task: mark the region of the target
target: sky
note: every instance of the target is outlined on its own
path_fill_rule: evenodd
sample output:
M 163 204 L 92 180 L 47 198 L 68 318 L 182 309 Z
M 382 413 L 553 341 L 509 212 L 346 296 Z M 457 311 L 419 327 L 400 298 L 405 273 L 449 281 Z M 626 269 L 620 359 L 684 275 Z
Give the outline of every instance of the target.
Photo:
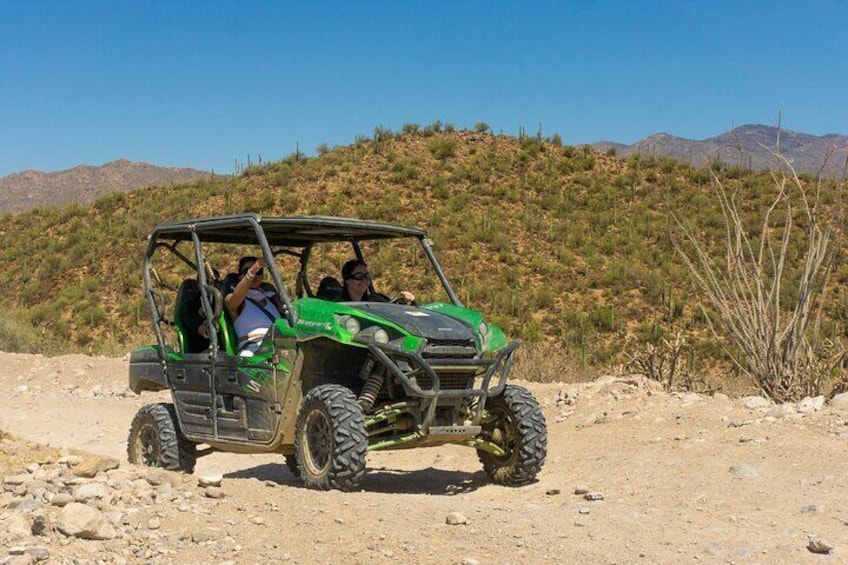
M 148 0 L 0 0 L 0 176 L 32 169 L 51 173 L 83 164 L 100 165 L 121 158 L 167 166 L 186 166 L 227 175 L 249 160 L 277 161 L 298 150 L 311 156 L 318 145 L 347 145 L 380 127 L 398 131 L 406 124 L 450 123 L 463 130 L 484 121 L 495 133 L 558 133 L 566 144 L 614 141 L 630 144 L 658 132 L 701 140 L 745 124 L 775 125 L 813 135 L 848 132 L 848 0 L 513 1 L 303 1 L 299 2 Z

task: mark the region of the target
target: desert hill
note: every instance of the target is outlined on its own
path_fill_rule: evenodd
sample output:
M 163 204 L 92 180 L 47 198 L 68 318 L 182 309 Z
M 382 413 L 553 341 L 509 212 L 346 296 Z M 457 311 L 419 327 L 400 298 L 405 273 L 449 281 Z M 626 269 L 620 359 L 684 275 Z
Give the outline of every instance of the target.
M 100 166 L 81 165 L 67 170 L 47 173 L 31 170 L 13 174 L 0 178 L 0 212 L 7 211 L 19 212 L 42 206 L 62 206 L 70 204 L 88 205 L 101 196 L 115 192 L 125 192 L 156 185 L 164 186 L 210 176 L 211 173 L 183 167 L 160 167 L 147 163 L 119 159 Z
M 516 337 L 552 345 L 564 361 L 557 370 L 581 375 L 629 361 L 627 354 L 679 332 L 686 336 L 685 367 L 694 376 L 726 367 L 720 343 L 710 335 L 684 264 L 673 254 L 671 211 L 697 227 L 705 242 L 719 250 L 725 233 L 707 169 L 643 153 L 622 159 L 585 147 L 564 146 L 558 137 L 513 137 L 481 131 L 457 131 L 436 123 L 428 127 L 406 126 L 398 134 L 378 127 L 371 138 L 360 138 L 345 147 L 322 148 L 314 159 L 298 154 L 247 169 L 238 178 L 213 178 L 104 196 L 89 206 L 35 209 L 27 213 L 5 215 L 0 230 L 3 258 L 0 269 L 7 291 L 0 299 L 6 315 L 0 326 L 4 350 L 51 353 L 75 351 L 119 354 L 152 340 L 147 303 L 142 295 L 140 265 L 146 237 L 158 222 L 249 211 L 268 216 L 300 214 L 340 215 L 422 227 L 432 235 L 441 262 L 461 300 Z M 720 167 L 716 171 L 726 185 L 744 199 L 748 223 L 756 228 L 775 191 L 770 174 Z M 848 267 L 839 255 L 831 276 L 822 332 L 832 339 L 843 339 L 848 326 L 846 286 Z M 386 265 L 380 286 L 399 289 L 413 281 L 425 292 L 428 281 Z M 821 185 L 822 197 L 836 207 L 842 184 L 830 180 Z M 231 257 L 217 257 L 216 266 L 230 271 Z M 834 246 L 844 248 L 844 234 L 837 232 Z M 787 284 L 784 296 L 791 303 L 793 288 Z M 803 177 L 809 187 L 817 186 L 813 177 Z
M 848 136 L 836 134 L 816 136 L 763 125 L 744 125 L 714 137 L 701 140 L 691 140 L 664 133 L 655 134 L 629 145 L 612 142 L 599 142 L 592 145 L 600 151 L 614 150 L 617 155 L 626 156 L 638 153 L 649 155 L 672 157 L 690 165 L 699 166 L 717 161 L 727 165 L 759 170 L 776 167 L 776 159 L 772 152 L 779 147 L 780 153 L 790 160 L 797 171 L 816 174 L 820 171 L 824 176 L 841 177 L 845 175 L 848 156 Z

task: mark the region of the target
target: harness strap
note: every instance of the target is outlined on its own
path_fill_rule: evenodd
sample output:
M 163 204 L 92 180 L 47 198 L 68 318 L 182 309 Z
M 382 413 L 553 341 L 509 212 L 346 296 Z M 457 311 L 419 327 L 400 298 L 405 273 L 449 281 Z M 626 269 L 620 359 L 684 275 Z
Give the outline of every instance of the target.
M 246 297 L 246 300 L 250 301 L 254 305 L 266 315 L 273 324 L 278 318 L 271 313 L 262 305 L 257 301 L 249 297 Z

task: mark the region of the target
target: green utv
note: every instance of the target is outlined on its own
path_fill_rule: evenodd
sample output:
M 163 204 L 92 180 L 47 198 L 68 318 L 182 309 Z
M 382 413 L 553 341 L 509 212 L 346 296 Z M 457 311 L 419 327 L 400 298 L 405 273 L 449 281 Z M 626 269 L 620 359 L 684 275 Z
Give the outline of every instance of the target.
M 215 451 L 282 454 L 290 471 L 311 488 L 354 490 L 364 478 L 367 451 L 457 444 L 475 448 L 488 478 L 502 485 L 520 485 L 533 481 L 545 461 L 547 446 L 546 424 L 541 409 L 529 390 L 506 383 L 519 341 L 508 341 L 501 329 L 485 322 L 482 315 L 462 305 L 437 261 L 427 234 L 421 230 L 353 219 L 315 216 L 272 217 L 244 214 L 161 224 L 151 233 L 143 263 L 144 289 L 152 314 L 157 343 L 131 352 L 128 387 L 135 392 L 170 390 L 172 403 L 147 404 L 134 416 L 128 439 L 128 456 L 131 463 L 192 472 L 198 456 Z M 240 355 L 233 326 L 224 306 L 224 281 L 237 275 L 221 276 L 221 265 L 234 265 L 240 255 L 257 255 L 266 259 L 269 283 L 280 296 L 283 317 L 276 320 L 253 356 Z M 351 258 L 370 261 L 372 273 L 389 264 L 426 303 L 405 305 L 394 302 L 342 302 L 342 284 L 325 275 L 338 273 L 341 263 Z M 313 292 L 314 282 L 327 277 Z

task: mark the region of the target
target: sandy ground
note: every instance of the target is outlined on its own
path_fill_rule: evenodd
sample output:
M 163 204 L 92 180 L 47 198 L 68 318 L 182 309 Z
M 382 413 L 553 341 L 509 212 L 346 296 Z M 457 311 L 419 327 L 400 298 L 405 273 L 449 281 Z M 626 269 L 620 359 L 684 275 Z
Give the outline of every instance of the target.
M 608 378 L 585 384 L 522 384 L 532 390 L 543 406 L 549 433 L 548 459 L 536 483 L 514 489 L 489 484 L 473 450 L 453 446 L 369 454 L 367 476 L 359 493 L 319 492 L 303 489 L 277 456 L 214 454 L 200 459 L 197 473 L 222 472 L 225 498 L 213 501 L 210 512 L 165 513 L 158 536 L 164 552 L 152 563 L 456 563 L 479 564 L 532 563 L 764 563 L 848 563 L 848 409 L 829 404 L 808 414 L 769 407 L 746 407 L 745 399 L 664 393 L 640 378 Z M 137 396 L 126 389 L 127 359 L 75 356 L 53 358 L 0 353 L 0 427 L 15 436 L 66 449 L 79 449 L 125 460 L 126 436 L 133 414 L 142 404 L 168 399 L 159 393 Z M 809 536 L 818 536 L 835 547 L 830 554 L 814 554 L 807 548 Z M 193 532 L 226 531 L 226 536 L 207 543 L 189 543 Z M 465 524 L 448 525 L 445 518 L 456 511 L 467 519 Z M 603 497 L 592 502 L 574 491 L 581 486 Z

